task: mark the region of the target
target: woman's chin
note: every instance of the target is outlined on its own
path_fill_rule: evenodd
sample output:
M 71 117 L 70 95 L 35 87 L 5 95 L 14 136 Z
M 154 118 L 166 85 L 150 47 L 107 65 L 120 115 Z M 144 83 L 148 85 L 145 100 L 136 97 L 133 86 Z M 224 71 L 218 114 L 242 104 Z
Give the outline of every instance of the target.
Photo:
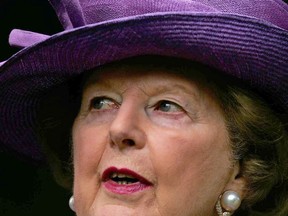
M 108 205 L 102 206 L 99 208 L 97 208 L 95 214 L 93 216 L 105 216 L 122 215 L 136 215 L 136 214 L 135 210 L 130 208 L 126 206 L 117 205 L 109 204 Z
M 153 191 L 151 187 L 148 187 L 142 190 L 138 191 L 134 193 L 122 194 L 124 193 L 118 193 L 112 190 L 112 191 L 104 187 L 100 187 L 97 195 L 92 207 L 90 209 L 91 214 L 87 214 L 90 216 L 113 216 L 117 215 L 134 216 L 143 216 L 141 215 L 157 216 L 157 209 L 155 205 L 155 198 L 153 195 Z M 84 214 L 86 216 L 88 215 Z
M 134 216 L 142 216 L 147 215 L 147 213 L 147 212 L 151 212 L 149 210 L 143 211 L 143 209 L 140 210 L 139 208 L 135 207 L 130 207 L 122 205 L 111 204 L 107 204 L 95 209 L 95 212 L 90 216 L 113 216 L 117 215 Z M 156 215 L 152 213 L 153 214 L 148 214 L 149 215 Z

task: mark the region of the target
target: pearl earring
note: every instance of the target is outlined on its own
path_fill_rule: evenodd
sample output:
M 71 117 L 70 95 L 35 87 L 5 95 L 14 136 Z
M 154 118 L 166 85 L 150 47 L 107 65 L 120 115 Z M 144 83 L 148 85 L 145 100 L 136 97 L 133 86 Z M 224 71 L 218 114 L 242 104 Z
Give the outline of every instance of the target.
M 241 203 L 241 200 L 239 194 L 233 191 L 226 191 L 220 196 L 216 205 L 216 209 L 219 216 L 228 216 L 232 215 L 232 213 L 238 209 Z M 222 210 L 222 208 L 226 210 L 224 213 Z
M 71 210 L 75 212 L 74 205 L 74 198 L 72 195 L 71 198 L 69 200 L 69 206 Z

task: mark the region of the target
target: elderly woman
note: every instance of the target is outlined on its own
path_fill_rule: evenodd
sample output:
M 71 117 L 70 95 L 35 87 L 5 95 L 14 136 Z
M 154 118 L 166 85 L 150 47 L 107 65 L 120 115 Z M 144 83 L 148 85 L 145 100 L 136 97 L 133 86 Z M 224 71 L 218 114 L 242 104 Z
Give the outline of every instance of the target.
M 20 46 L 28 46 L 5 62 L 0 69 L 1 126 L 0 139 L 6 147 L 25 157 L 30 157 L 37 161 L 44 160 L 44 152 L 57 181 L 65 187 L 74 189 L 69 205 L 77 216 L 135 215 L 164 216 L 263 215 L 288 216 L 288 137 L 287 133 L 288 93 L 288 6 L 279 0 L 247 1 L 212 0 L 208 1 L 173 0 L 143 1 L 56 1 L 50 1 L 66 30 L 51 37 L 44 35 L 14 29 L 10 36 L 10 44 Z

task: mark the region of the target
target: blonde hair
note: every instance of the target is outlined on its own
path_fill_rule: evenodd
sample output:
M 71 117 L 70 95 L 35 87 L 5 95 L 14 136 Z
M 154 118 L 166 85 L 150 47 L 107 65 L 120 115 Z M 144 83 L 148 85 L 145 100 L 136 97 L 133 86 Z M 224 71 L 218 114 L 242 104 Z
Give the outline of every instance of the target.
M 240 162 L 241 166 L 241 174 L 247 181 L 247 195 L 243 201 L 242 208 L 249 211 L 242 215 L 281 216 L 288 216 L 288 138 L 287 131 L 284 127 L 284 125 L 280 120 L 261 98 L 250 91 L 230 84 L 226 87 L 226 91 L 218 94 L 226 121 L 227 128 L 229 132 L 234 158 Z

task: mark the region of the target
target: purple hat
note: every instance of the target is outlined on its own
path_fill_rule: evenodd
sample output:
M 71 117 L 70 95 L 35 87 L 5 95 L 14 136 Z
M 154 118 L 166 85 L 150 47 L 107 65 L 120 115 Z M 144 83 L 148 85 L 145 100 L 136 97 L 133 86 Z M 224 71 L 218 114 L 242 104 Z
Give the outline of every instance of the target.
M 37 136 L 34 130 L 37 119 L 36 111 L 42 96 L 54 87 L 92 68 L 114 61 L 134 56 L 145 55 L 158 55 L 184 58 L 203 63 L 239 79 L 249 85 L 263 96 L 271 105 L 274 111 L 287 116 L 288 110 L 288 5 L 280 0 L 138 0 L 50 0 L 65 30 L 52 36 L 18 30 L 12 31 L 9 44 L 25 48 L 13 56 L 0 66 L 0 142 L 3 148 L 9 149 L 37 161 L 43 160 L 43 155 L 37 142 Z

